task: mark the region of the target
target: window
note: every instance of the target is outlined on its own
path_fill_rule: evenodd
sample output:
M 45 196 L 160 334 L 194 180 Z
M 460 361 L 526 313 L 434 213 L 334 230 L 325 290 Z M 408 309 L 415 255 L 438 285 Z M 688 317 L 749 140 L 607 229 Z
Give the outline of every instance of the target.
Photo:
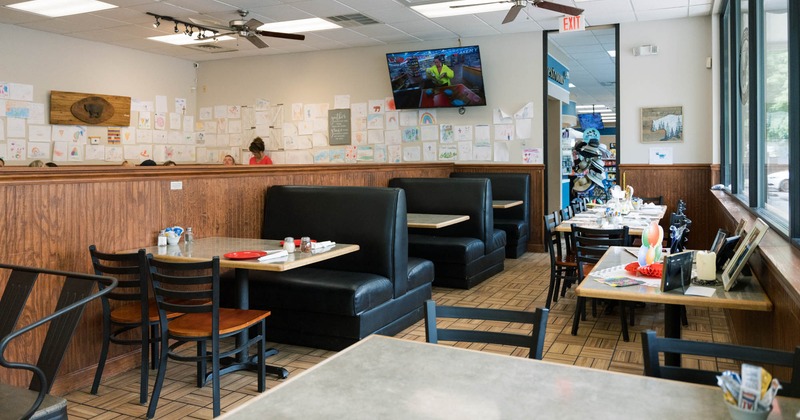
M 723 184 L 731 184 L 731 191 L 758 215 L 769 221 L 774 229 L 789 236 L 795 244 L 800 244 L 800 213 L 789 211 L 800 204 L 799 190 L 790 180 L 790 164 L 800 162 L 800 124 L 789 117 L 800 110 L 800 63 L 797 43 L 800 37 L 793 35 L 800 31 L 800 3 L 793 0 L 731 0 L 724 2 L 720 17 L 721 75 L 721 130 L 723 141 L 721 148 L 721 174 Z
M 763 60 L 764 72 L 764 123 L 763 138 L 765 142 L 764 171 L 766 179 L 764 188 L 766 192 L 765 209 L 786 223 L 789 217 L 789 111 L 788 107 L 789 93 L 788 26 L 787 0 L 768 1 L 763 16 L 764 38 Z

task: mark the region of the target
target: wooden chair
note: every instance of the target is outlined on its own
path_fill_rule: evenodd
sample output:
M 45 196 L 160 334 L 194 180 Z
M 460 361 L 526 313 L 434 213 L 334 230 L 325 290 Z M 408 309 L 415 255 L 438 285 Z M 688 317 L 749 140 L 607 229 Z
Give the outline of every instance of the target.
M 718 372 L 690 368 L 660 365 L 659 360 L 659 353 L 675 353 L 729 359 L 761 365 L 787 366 L 792 368 L 791 382 L 780 380 L 782 388 L 777 394 L 792 397 L 800 397 L 800 346 L 796 347 L 794 352 L 730 344 L 692 341 L 680 339 L 664 338 L 657 337 L 654 330 L 641 331 L 645 375 L 654 377 L 708 385 L 716 385 Z
M 119 284 L 116 290 L 103 296 L 102 300 L 103 316 L 103 341 L 97 369 L 91 390 L 91 394 L 97 394 L 107 358 L 110 343 L 125 345 L 141 345 L 140 386 L 140 404 L 147 403 L 148 385 L 148 366 L 154 370 L 157 365 L 159 352 L 158 347 L 160 340 L 158 333 L 158 310 L 154 299 L 149 298 L 149 273 L 140 263 L 144 257 L 144 250 L 134 253 L 113 254 L 98 251 L 95 245 L 90 245 L 89 249 L 95 275 L 109 275 L 118 278 Z M 129 330 L 138 330 L 138 338 L 130 338 Z M 170 312 L 166 316 L 171 319 L 182 314 Z
M 582 280 L 593 268 L 610 246 L 630 246 L 629 226 L 616 229 L 605 229 L 583 228 L 572 224 L 572 228 L 578 279 Z M 626 307 L 630 307 L 630 324 L 635 325 L 633 303 L 620 301 L 619 304 L 623 338 L 625 342 L 629 341 L 627 322 Z M 573 322 L 572 335 L 576 335 L 580 319 L 585 321 L 585 298 L 578 297 L 575 316 Z M 596 316 L 595 302 L 593 299 L 593 316 Z
M 1 270 L 11 270 L 0 303 L 0 366 L 11 369 L 19 369 L 33 373 L 27 390 L 0 383 L 0 390 L 2 411 L 0 418 L 26 419 L 31 418 L 67 419 L 67 407 L 66 400 L 48 395 L 59 367 L 63 359 L 86 304 L 111 292 L 118 285 L 115 278 L 11 265 L 0 264 Z M 48 289 L 60 289 L 60 294 L 52 313 L 15 330 L 16 324 L 21 319 L 29 323 L 29 318 L 21 317 L 33 289 L 40 282 L 46 283 Z M 38 353 L 39 343 L 42 349 L 35 365 L 22 360 L 12 360 L 18 356 Z M 20 336 L 24 336 L 15 349 L 7 352 L 7 347 Z M 31 334 L 30 332 L 47 323 L 47 333 Z M 44 340 L 32 339 L 44 335 Z M 92 292 L 96 284 L 99 290 Z M 30 302 L 37 305 L 41 302 Z
M 213 417 L 220 415 L 220 358 L 244 354 L 249 359 L 248 349 L 256 343 L 258 353 L 254 358 L 258 367 L 257 392 L 263 392 L 265 388 L 265 318 L 270 315 L 269 311 L 220 308 L 219 256 L 209 261 L 189 263 L 166 262 L 153 259 L 152 255 L 147 255 L 141 263 L 148 268 L 159 314 L 159 325 L 161 344 L 158 372 L 147 414 L 148 419 L 154 417 L 165 376 L 168 358 L 197 363 L 198 386 L 202 386 L 208 376 L 212 382 Z M 220 339 L 236 335 L 253 327 L 256 333 L 249 339 L 224 352 L 220 350 Z M 187 344 L 196 345 L 196 355 L 180 354 L 179 349 Z M 178 318 L 169 318 L 169 312 L 185 313 Z M 210 374 L 206 370 L 206 364 L 210 359 L 212 366 Z M 210 341 L 211 354 L 206 353 Z
M 562 240 L 562 236 L 556 230 L 558 212 L 544 216 L 545 236 L 545 242 L 550 258 L 550 281 L 545 308 L 550 309 L 551 302 L 557 302 L 560 289 L 562 297 L 570 285 L 578 279 L 577 274 L 577 267 L 574 256 L 568 253 Z
M 426 341 L 435 344 L 440 340 L 447 341 L 459 341 L 489 343 L 529 348 L 528 358 L 541 360 L 548 315 L 549 310 L 545 308 L 538 308 L 533 312 L 495 309 L 446 306 L 439 306 L 432 300 L 427 300 L 425 306 L 425 319 Z M 449 318 L 498 321 L 513 323 L 531 324 L 532 330 L 530 335 L 487 331 L 452 329 L 437 328 L 437 318 Z

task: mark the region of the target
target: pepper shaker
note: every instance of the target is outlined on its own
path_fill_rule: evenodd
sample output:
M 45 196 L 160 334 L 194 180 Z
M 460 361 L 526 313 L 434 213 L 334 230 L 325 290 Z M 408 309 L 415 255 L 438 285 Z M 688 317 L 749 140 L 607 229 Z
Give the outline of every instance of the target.
M 304 253 L 310 253 L 312 249 L 312 247 L 310 237 L 302 237 L 301 240 L 300 247 L 300 251 Z
M 185 242 L 189 243 L 192 242 L 193 242 L 194 238 L 193 234 L 192 227 L 188 227 L 185 233 Z

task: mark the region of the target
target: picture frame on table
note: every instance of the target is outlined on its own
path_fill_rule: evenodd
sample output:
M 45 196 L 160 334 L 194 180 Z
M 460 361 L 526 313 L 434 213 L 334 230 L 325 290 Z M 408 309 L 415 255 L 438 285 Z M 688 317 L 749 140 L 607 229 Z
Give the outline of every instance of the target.
M 641 108 L 641 143 L 668 143 L 683 142 L 683 115 L 682 106 L 673 106 L 671 107 L 661 107 Z
M 729 291 L 735 284 L 750 256 L 754 251 L 766 233 L 770 228 L 762 219 L 757 218 L 752 228 L 743 239 L 741 243 L 737 248 L 733 256 L 723 271 L 722 276 L 723 286 L 725 291 Z

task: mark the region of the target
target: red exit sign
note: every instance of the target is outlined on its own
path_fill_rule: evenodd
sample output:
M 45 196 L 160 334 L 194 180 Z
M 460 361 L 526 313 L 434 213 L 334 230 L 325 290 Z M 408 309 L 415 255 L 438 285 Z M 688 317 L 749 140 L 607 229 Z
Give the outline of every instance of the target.
M 563 16 L 559 30 L 559 32 L 584 31 L 585 25 L 582 15 L 576 16 Z

